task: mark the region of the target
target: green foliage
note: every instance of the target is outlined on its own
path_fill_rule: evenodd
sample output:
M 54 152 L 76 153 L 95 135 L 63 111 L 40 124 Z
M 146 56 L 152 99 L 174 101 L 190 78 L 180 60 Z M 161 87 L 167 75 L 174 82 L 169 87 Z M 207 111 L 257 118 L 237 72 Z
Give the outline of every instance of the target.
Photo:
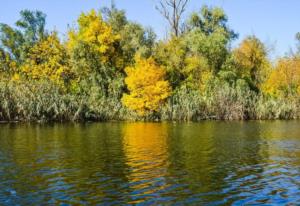
M 186 38 L 187 44 L 188 45 L 191 52 L 195 53 L 206 58 L 211 71 L 212 71 L 216 74 L 217 72 L 221 70 L 222 66 L 226 60 L 228 53 L 228 46 L 229 40 L 225 34 L 221 32 L 215 32 L 211 34 L 208 36 L 199 29 L 196 29 L 188 33 Z
M 28 51 L 35 43 L 47 36 L 47 33 L 45 29 L 46 19 L 46 15 L 39 11 L 22 10 L 20 13 L 21 17 L 15 24 L 17 28 L 14 28 L 6 24 L 0 24 L 0 40 L 1 44 L 7 53 L 8 52 L 12 57 L 15 60 L 19 63 L 25 59 Z
M 154 56 L 157 62 L 161 63 L 160 64 L 165 66 L 167 73 L 167 78 L 172 86 L 174 88 L 178 87 L 185 79 L 186 78 L 183 70 L 186 66 L 185 59 L 186 61 L 187 53 L 187 46 L 184 41 L 183 37 L 173 37 L 168 41 L 163 41 L 159 42 L 155 50 L 155 54 Z
M 135 55 L 137 54 L 145 58 L 149 58 L 152 54 L 152 52 L 154 45 L 156 36 L 151 28 L 146 29 L 138 23 L 132 22 L 128 20 L 126 16 L 125 11 L 119 10 L 113 4 L 111 8 L 106 7 L 102 9 L 103 18 L 112 29 L 114 33 L 120 36 L 119 54 L 118 58 L 122 59 L 123 63 L 123 67 L 129 66 L 133 64 Z
M 228 18 L 223 9 L 218 7 L 211 7 L 211 8 L 205 5 L 201 9 L 200 13 L 195 12 L 190 15 L 190 17 L 187 22 L 187 29 L 190 30 L 198 29 L 207 36 L 209 36 L 217 32 L 218 33 L 223 33 L 226 38 L 229 39 L 233 39 L 237 38 L 238 35 L 232 30 L 227 26 Z

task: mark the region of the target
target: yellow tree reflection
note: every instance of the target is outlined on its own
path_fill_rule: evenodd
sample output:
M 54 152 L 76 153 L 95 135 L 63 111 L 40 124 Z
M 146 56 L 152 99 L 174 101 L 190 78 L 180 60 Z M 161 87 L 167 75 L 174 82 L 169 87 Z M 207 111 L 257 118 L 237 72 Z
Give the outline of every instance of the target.
M 159 192 L 163 190 L 166 185 L 165 175 L 167 171 L 167 124 L 145 123 L 129 123 L 124 125 L 123 130 L 123 138 L 124 151 L 126 158 L 126 162 L 129 168 L 128 175 L 128 180 L 132 191 L 139 194 L 140 198 L 136 197 L 132 203 L 137 203 L 148 195 L 148 197 L 153 196 L 159 196 Z

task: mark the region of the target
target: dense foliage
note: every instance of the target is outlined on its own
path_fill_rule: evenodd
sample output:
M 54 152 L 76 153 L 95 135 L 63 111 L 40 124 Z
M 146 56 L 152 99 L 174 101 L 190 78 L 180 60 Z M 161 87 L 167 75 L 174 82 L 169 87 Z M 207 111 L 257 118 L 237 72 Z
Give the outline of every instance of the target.
M 124 11 L 114 7 L 105 8 L 98 12 L 94 10 L 80 15 L 76 26 L 68 31 L 67 38 L 62 41 L 56 31 L 45 30 L 46 15 L 39 11 L 20 11 L 21 19 L 13 26 L 0 23 L 0 121 L 77 121 L 92 120 L 96 121 L 115 120 L 152 120 L 197 121 L 205 119 L 239 120 L 252 119 L 295 119 L 300 117 L 300 56 L 299 51 L 278 59 L 272 63 L 268 56 L 268 48 L 255 36 L 251 35 L 242 40 L 236 48 L 232 48 L 232 43 L 238 36 L 227 24 L 228 18 L 222 9 L 205 6 L 198 12 L 192 13 L 185 22 L 180 32 L 173 28 L 165 40 L 157 40 L 153 31 L 127 19 Z M 300 40 L 299 33 L 296 37 Z

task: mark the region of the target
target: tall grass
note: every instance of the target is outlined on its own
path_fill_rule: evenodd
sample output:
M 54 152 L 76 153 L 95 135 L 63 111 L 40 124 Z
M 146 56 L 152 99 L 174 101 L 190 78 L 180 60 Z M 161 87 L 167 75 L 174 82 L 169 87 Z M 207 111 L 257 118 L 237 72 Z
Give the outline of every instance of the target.
M 299 97 L 280 98 L 268 97 L 258 93 L 254 92 L 247 88 L 241 88 L 227 84 L 221 84 L 215 87 L 208 92 L 201 93 L 199 90 L 193 90 L 183 87 L 173 93 L 166 103 L 161 107 L 160 111 L 146 117 L 142 118 L 125 108 L 120 101 L 120 96 L 112 95 L 108 97 L 101 96 L 99 91 L 94 88 L 90 88 L 88 93 L 81 95 L 61 92 L 58 87 L 48 82 L 24 82 L 0 81 L 0 121 L 98 121 L 121 120 L 158 120 L 181 121 L 197 121 L 210 119 L 219 120 L 247 120 L 296 119 L 300 118 Z

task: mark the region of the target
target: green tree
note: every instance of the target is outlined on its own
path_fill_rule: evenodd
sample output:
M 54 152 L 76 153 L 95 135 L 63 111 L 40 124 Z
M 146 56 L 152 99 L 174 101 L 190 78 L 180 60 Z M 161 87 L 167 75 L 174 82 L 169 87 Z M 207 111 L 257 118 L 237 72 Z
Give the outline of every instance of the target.
M 187 30 L 189 31 L 194 29 L 198 29 L 202 32 L 207 36 L 214 34 L 215 32 L 219 32 L 223 33 L 226 37 L 228 39 L 233 39 L 237 38 L 238 35 L 232 30 L 231 30 L 227 24 L 228 20 L 228 18 L 223 9 L 218 7 L 209 7 L 205 5 L 201 9 L 199 13 L 197 12 L 192 13 L 190 17 L 187 22 Z
M 20 63 L 25 60 L 28 51 L 34 44 L 47 36 L 47 32 L 45 29 L 46 19 L 46 15 L 39 11 L 34 11 L 24 10 L 20 12 L 21 19 L 15 23 L 16 29 L 6 24 L 0 24 L 0 40 L 1 44 L 5 51 L 9 53 L 13 59 Z
M 232 31 L 227 24 L 228 20 L 227 16 L 221 8 L 215 7 L 210 8 L 204 5 L 199 13 L 193 13 L 187 22 L 186 40 L 190 50 L 194 53 L 206 58 L 210 68 L 216 75 L 221 69 L 228 56 L 228 50 L 230 42 L 237 37 L 237 34 Z
M 137 54 L 146 58 L 151 57 L 153 49 L 156 37 L 156 36 L 151 28 L 145 28 L 138 23 L 132 22 L 127 19 L 125 11 L 117 9 L 113 3 L 110 8 L 106 7 L 102 9 L 103 18 L 107 23 L 113 30 L 114 34 L 118 34 L 120 37 L 120 43 L 118 53 L 119 51 L 118 57 L 122 59 L 124 64 L 123 67 L 125 67 L 133 64 L 135 55 Z

